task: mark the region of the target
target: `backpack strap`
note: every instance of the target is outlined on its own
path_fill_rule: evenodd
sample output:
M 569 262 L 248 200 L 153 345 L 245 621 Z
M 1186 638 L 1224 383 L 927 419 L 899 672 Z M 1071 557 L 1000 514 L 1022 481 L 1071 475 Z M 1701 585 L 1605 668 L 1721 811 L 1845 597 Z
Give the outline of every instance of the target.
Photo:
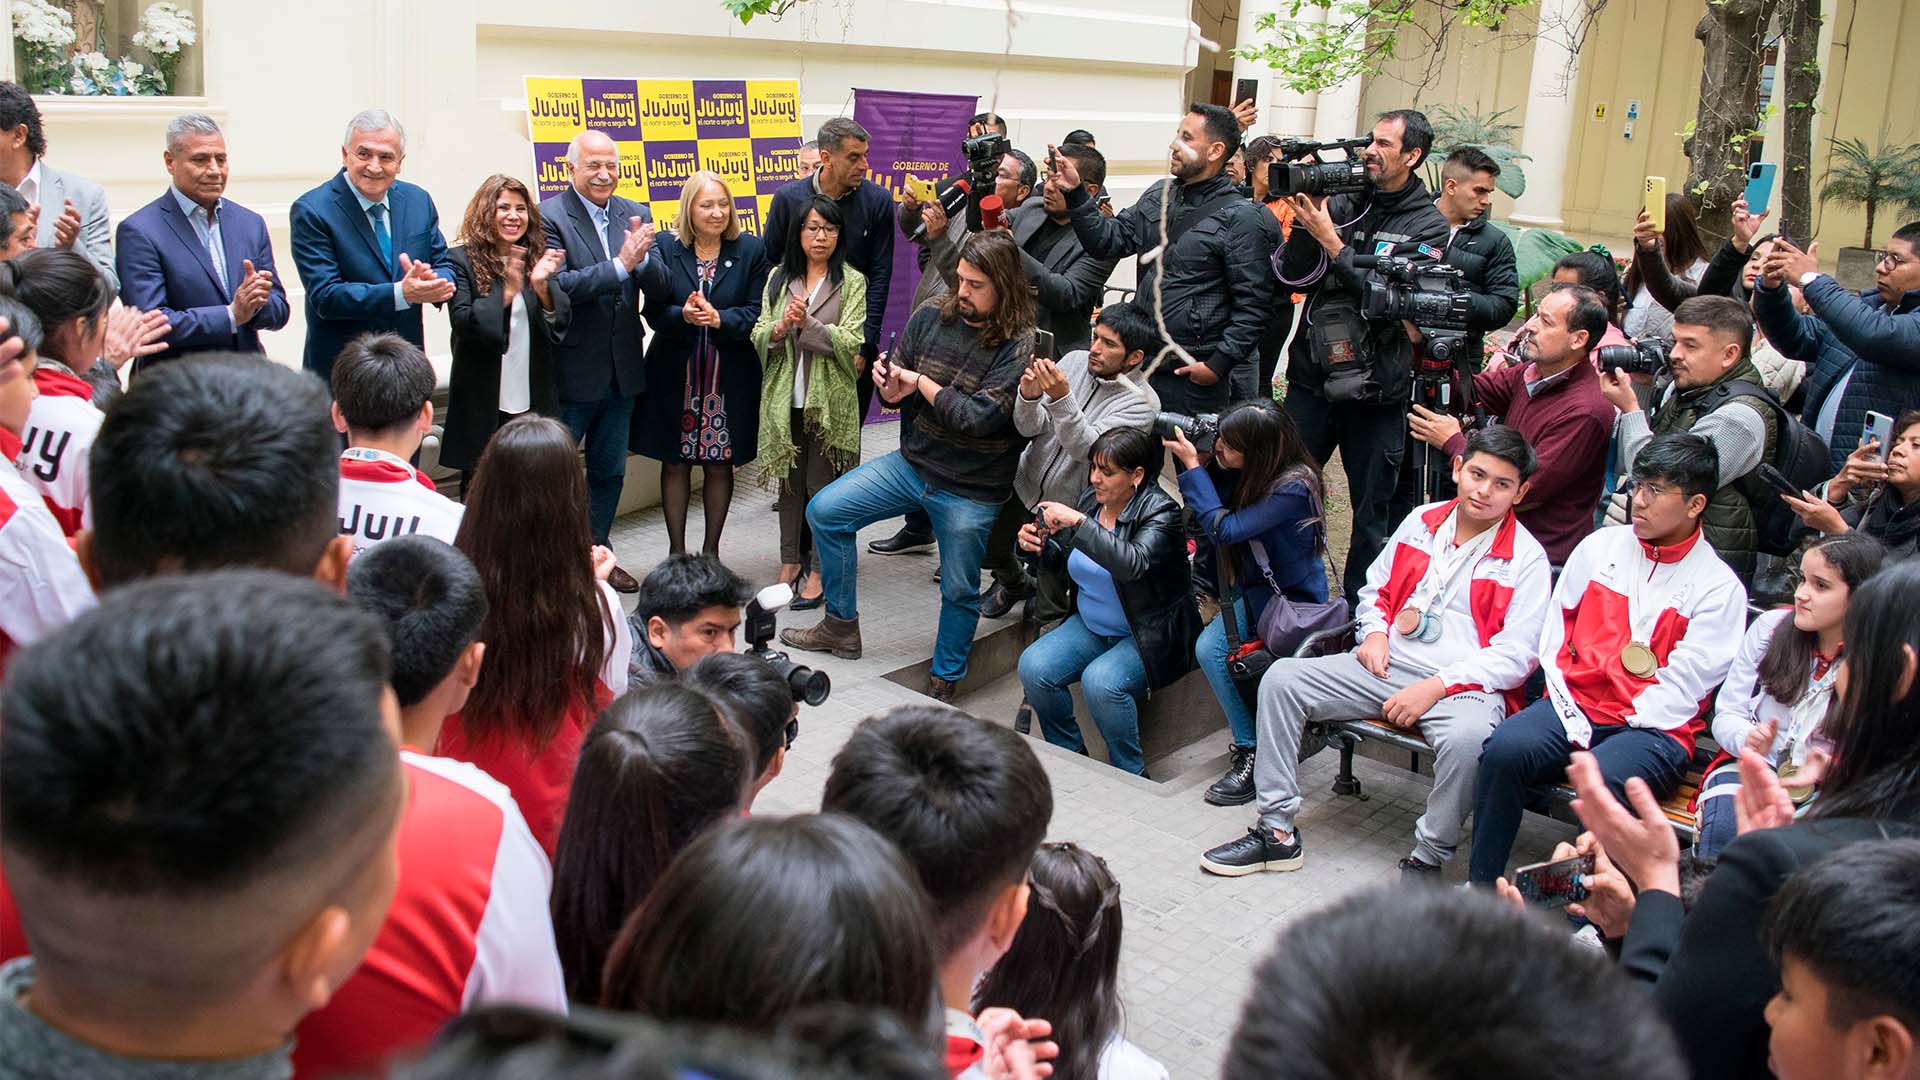
M 1774 454 L 1762 456 L 1773 459 L 1768 462 L 1776 465 L 1785 451 L 1791 423 L 1796 419 L 1775 396 L 1763 386 L 1750 380 L 1739 379 L 1718 383 L 1702 398 L 1703 402 L 1710 403 L 1708 413 L 1737 398 L 1756 399 L 1765 411 L 1771 411 L 1775 421 Z

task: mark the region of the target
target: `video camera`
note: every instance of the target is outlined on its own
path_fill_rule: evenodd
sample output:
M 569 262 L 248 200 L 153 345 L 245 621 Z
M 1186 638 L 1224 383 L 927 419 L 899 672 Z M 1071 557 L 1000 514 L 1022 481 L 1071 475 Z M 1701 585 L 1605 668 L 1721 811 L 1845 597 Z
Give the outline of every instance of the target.
M 1355 255 L 1352 263 L 1359 268 L 1375 270 L 1388 281 L 1369 280 L 1362 307 L 1365 317 L 1379 321 L 1408 321 L 1418 328 L 1425 340 L 1423 352 L 1430 363 L 1443 367 L 1450 365 L 1465 342 L 1472 301 L 1461 269 L 1439 261 L 1440 253 L 1422 245 L 1421 251 L 1433 261 L 1390 255 L 1371 256 Z
M 792 587 L 784 582 L 763 588 L 746 606 L 743 620 L 747 646 L 744 652 L 769 664 L 786 681 L 794 703 L 819 706 L 828 699 L 831 688 L 829 676 L 824 672 L 793 662 L 786 653 L 773 650 L 768 646 L 775 633 L 777 612 L 789 604 L 793 596 Z
M 1602 372 L 1625 371 L 1630 374 L 1643 374 L 1656 377 L 1668 371 L 1671 342 L 1656 338 L 1647 338 L 1624 345 L 1599 346 L 1593 354 L 1596 363 Z
M 1297 139 L 1282 139 L 1278 149 L 1284 161 L 1269 164 L 1269 191 L 1272 196 L 1303 194 L 1315 196 L 1363 192 L 1371 186 L 1365 164 L 1357 152 L 1372 143 L 1372 137 L 1368 136 L 1325 142 Z M 1320 153 L 1336 150 L 1344 155 L 1343 159 L 1330 162 L 1320 160 Z
M 1219 415 L 1207 413 L 1189 415 L 1162 411 L 1155 414 L 1152 429 L 1157 438 L 1170 439 L 1174 437 L 1176 428 L 1183 432 L 1191 444 L 1202 453 L 1210 453 L 1219 434 Z
M 1012 150 L 1012 144 L 1006 136 L 993 131 L 964 140 L 962 145 L 963 155 L 969 164 L 968 179 L 973 187 L 992 192 L 1000 161 Z

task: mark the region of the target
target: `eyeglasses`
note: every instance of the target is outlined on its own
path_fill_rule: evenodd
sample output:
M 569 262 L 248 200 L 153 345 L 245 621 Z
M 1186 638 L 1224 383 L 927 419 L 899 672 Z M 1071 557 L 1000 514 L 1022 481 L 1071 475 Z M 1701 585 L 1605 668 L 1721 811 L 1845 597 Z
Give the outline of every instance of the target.
M 1897 270 L 1902 266 L 1915 261 L 1915 257 L 1911 255 L 1901 255 L 1890 250 L 1882 250 L 1876 253 L 1876 265 L 1885 264 L 1890 264 L 1892 268 Z
M 1629 482 L 1633 496 L 1637 497 L 1643 495 L 1648 502 L 1656 501 L 1668 494 L 1680 490 L 1676 487 L 1645 481 L 1634 480 Z
M 838 235 L 841 230 L 839 226 L 827 224 L 810 224 L 803 225 L 803 230 L 807 235 L 820 236 Z
M 792 718 L 787 722 L 784 733 L 786 749 L 792 749 L 800 733 L 800 725 L 797 718 Z

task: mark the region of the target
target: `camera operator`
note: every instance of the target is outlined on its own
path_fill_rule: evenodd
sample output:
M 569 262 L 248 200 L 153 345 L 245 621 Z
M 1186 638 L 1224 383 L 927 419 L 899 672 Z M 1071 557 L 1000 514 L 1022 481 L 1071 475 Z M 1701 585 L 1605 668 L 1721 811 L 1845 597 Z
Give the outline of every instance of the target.
M 1492 368 L 1474 377 L 1475 398 L 1486 414 L 1518 432 L 1535 451 L 1539 463 L 1515 512 L 1520 522 L 1540 543 L 1553 565 L 1562 565 L 1575 546 L 1592 531 L 1595 502 L 1602 490 L 1606 458 L 1616 410 L 1601 391 L 1600 376 L 1590 357 L 1608 328 L 1607 305 L 1599 293 L 1580 285 L 1558 285 L 1539 305 L 1535 332 L 1521 346 L 1522 364 Z M 1467 438 L 1457 417 L 1415 405 L 1408 420 L 1413 438 L 1442 452 L 1448 462 L 1466 455 Z
M 916 254 L 922 275 L 912 299 L 913 310 L 936 300 L 950 290 L 960 243 L 970 230 L 969 214 L 949 214 L 941 202 L 922 203 L 909 191 L 903 197 L 897 217 L 902 232 L 919 250 Z M 1002 201 L 1003 214 L 1028 203 L 1038 179 L 1037 168 L 1029 155 L 1016 149 L 1008 149 L 1000 158 L 994 173 L 992 193 Z M 943 199 L 950 199 L 954 183 L 947 181 L 940 192 Z
M 1291 201 L 1285 196 L 1270 190 L 1271 166 L 1284 162 L 1279 139 L 1272 136 L 1260 136 L 1248 142 L 1242 150 L 1253 202 L 1263 208 L 1276 254 L 1290 232 L 1294 217 Z M 1242 381 L 1234 390 L 1235 400 L 1271 395 L 1281 350 L 1292 327 L 1292 293 L 1275 278 L 1272 285 L 1274 296 L 1274 315 L 1268 321 L 1257 342 L 1257 370 L 1235 373 Z
M 1236 365 L 1253 362 L 1259 336 L 1273 312 L 1273 289 L 1263 211 L 1237 192 L 1223 170 L 1226 160 L 1240 148 L 1240 126 L 1233 112 L 1221 106 L 1196 103 L 1182 120 L 1170 148 L 1171 178 L 1149 188 L 1133 206 L 1108 220 L 1082 185 L 1076 161 L 1050 147 L 1049 183 L 1062 193 L 1080 243 L 1094 256 L 1115 259 L 1161 249 L 1160 215 L 1167 199 L 1167 239 L 1157 258 L 1139 266 L 1137 301 L 1151 312 L 1157 296 L 1170 335 L 1194 359 L 1190 364 L 1173 355 L 1152 370 L 1150 381 L 1166 409 L 1186 413 L 1219 412 L 1230 400 L 1229 374 Z
M 1019 434 L 1032 439 L 1023 452 L 1014 482 L 1014 497 L 1005 508 L 989 543 L 989 561 L 993 561 L 1003 545 L 1010 545 L 1018 528 L 1032 519 L 1030 509 L 1046 502 L 1074 506 L 1088 483 L 1091 447 L 1102 434 L 1118 428 L 1150 428 L 1160 403 L 1151 387 L 1130 388 L 1127 382 L 1139 387 L 1138 370 L 1159 339 L 1149 316 L 1132 302 L 1103 305 L 1089 348 L 1072 351 L 1057 361 L 1036 357 L 1021 377 L 1014 406 L 1014 423 Z M 1024 581 L 1024 568 L 1016 575 L 995 568 L 995 585 L 981 600 L 981 615 L 999 619 L 1023 598 L 1028 598 L 1028 617 L 1044 625 L 1067 614 L 1067 591 L 1064 577 L 1042 571 L 1037 581 Z
M 1681 303 L 1673 313 L 1673 341 L 1669 358 L 1670 377 L 1655 387 L 1652 417 L 1643 411 L 1634 387 L 1635 376 L 1622 369 L 1600 374 L 1602 392 L 1621 413 L 1617 428 L 1620 466 L 1623 474 L 1653 436 L 1688 431 L 1707 440 L 1716 449 L 1718 484 L 1701 520 L 1705 539 L 1744 583 L 1753 579 L 1758 541 L 1753 498 L 1736 483 L 1772 457 L 1778 439 L 1777 420 L 1748 352 L 1754 331 L 1747 307 L 1727 296 L 1695 296 Z M 1613 523 L 1626 523 L 1626 496 L 1613 495 L 1608 516 Z M 1763 489 L 1757 497 L 1775 498 Z
M 940 554 L 941 605 L 928 694 L 950 703 L 956 683 L 965 676 L 979 614 L 979 568 L 994 521 L 1010 495 L 1024 442 L 1013 424 L 1013 401 L 1021 376 L 1032 359 L 1032 302 L 1016 246 L 1002 229 L 967 238 L 957 270 L 958 286 L 939 305 L 914 312 L 893 351 L 874 371 L 881 400 L 901 407 L 900 450 L 863 463 L 820 491 L 808 504 L 806 517 L 814 535 L 826 602 L 824 618 L 813 627 L 783 630 L 780 639 L 790 647 L 857 660 L 863 651 L 858 620 L 855 537 L 859 528 L 918 509 L 927 511 Z
M 642 581 L 635 610 L 629 618 L 634 645 L 628 671 L 628 687 L 638 687 L 686 670 L 706 654 L 732 652 L 742 617 L 742 607 L 754 594 L 748 583 L 713 556 L 684 554 L 672 556 L 652 569 Z
M 1387 284 L 1379 273 L 1354 266 L 1355 255 L 1415 255 L 1422 248 L 1444 250 L 1449 227 L 1415 170 L 1431 148 L 1433 133 L 1425 114 L 1410 109 L 1381 114 L 1362 153 L 1367 184 L 1364 190 L 1331 195 L 1293 195 L 1296 220 L 1281 255 L 1281 283 L 1307 292 L 1307 309 L 1288 356 L 1286 410 L 1296 419 L 1310 453 L 1323 464 L 1340 449 L 1353 507 L 1353 532 L 1344 573 L 1344 595 L 1357 596 L 1394 520 L 1389 509 L 1406 446 L 1406 424 L 1414 345 L 1401 321 L 1364 321 L 1360 313 L 1369 282 Z

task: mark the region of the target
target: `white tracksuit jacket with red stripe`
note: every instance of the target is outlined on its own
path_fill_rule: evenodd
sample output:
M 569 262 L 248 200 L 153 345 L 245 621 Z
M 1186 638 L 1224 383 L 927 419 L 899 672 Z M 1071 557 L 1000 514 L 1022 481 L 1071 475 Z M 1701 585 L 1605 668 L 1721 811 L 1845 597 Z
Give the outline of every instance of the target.
M 1556 616 L 1547 618 L 1539 645 L 1549 695 L 1573 745 L 1590 746 L 1593 725 L 1627 725 L 1665 731 L 1690 754 L 1713 695 L 1728 673 L 1745 631 L 1746 596 L 1743 584 L 1697 532 L 1689 539 L 1659 550 L 1640 541 L 1628 524 L 1601 529 L 1582 541 L 1569 556 L 1553 594 Z M 1659 665 L 1652 678 L 1636 677 L 1624 668 L 1620 652 L 1631 641 L 1627 582 L 1633 574 L 1649 575 L 1657 594 L 1670 593 L 1645 641 Z
M 1405 605 L 1435 559 L 1440 526 L 1455 509 L 1457 500 L 1421 506 L 1404 519 L 1368 572 L 1356 612 L 1359 641 L 1376 632 L 1388 632 L 1390 665 L 1440 676 L 1449 694 L 1476 690 L 1507 695 L 1509 711 L 1519 706 L 1515 694 L 1535 668 L 1537 643 L 1552 586 L 1550 565 L 1543 548 L 1510 512 L 1498 526 L 1490 546 L 1475 562 L 1468 581 L 1452 590 L 1439 639 L 1427 643 L 1391 630 L 1393 620 Z
M 31 405 L 27 425 L 22 433 L 23 445 L 17 463 L 23 475 L 41 494 L 64 534 L 70 537 L 91 523 L 88 464 L 91 449 L 103 420 L 103 413 L 92 403 L 92 386 L 78 377 L 40 366 L 32 374 L 38 395 Z

